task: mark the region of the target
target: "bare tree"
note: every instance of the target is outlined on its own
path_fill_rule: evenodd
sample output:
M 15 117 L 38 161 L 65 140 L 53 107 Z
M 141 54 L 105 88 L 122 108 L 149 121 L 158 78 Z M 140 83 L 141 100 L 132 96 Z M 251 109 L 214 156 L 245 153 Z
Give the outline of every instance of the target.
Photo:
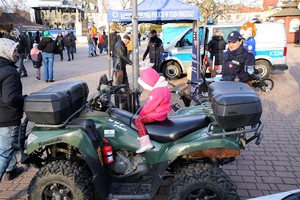
M 227 13 L 234 10 L 234 5 L 232 1 L 230 0 L 225 0 L 221 2 L 222 1 L 216 0 L 186 0 L 186 3 L 193 5 L 199 6 L 201 15 L 203 18 L 203 19 L 202 23 L 206 23 L 210 17 L 216 23 L 219 16 L 223 16 Z
M 120 0 L 120 2 L 122 6 L 123 9 L 128 9 L 132 8 L 132 1 L 130 0 Z
M 201 14 L 201 15 L 203 18 L 203 19 L 202 23 L 206 23 L 210 18 L 216 23 L 219 16 L 226 18 L 228 13 L 237 12 L 236 7 L 237 3 L 232 0 L 221 0 L 223 1 L 217 0 L 186 0 L 186 3 L 193 5 L 199 6 Z M 257 3 L 259 1 L 257 0 L 251 0 L 251 3 L 252 5 Z M 240 4 L 244 3 L 242 2 L 244 1 L 240 0 Z

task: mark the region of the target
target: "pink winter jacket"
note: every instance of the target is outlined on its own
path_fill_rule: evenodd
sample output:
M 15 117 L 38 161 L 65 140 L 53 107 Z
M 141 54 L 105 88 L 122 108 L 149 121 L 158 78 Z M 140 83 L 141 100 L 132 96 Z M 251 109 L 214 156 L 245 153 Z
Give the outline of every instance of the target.
M 164 87 L 159 87 L 155 88 L 151 91 L 147 100 L 140 112 L 140 116 L 148 116 L 158 121 L 164 121 L 167 117 L 167 116 L 171 109 L 171 105 L 170 100 L 171 96 L 169 88 L 166 86 Z

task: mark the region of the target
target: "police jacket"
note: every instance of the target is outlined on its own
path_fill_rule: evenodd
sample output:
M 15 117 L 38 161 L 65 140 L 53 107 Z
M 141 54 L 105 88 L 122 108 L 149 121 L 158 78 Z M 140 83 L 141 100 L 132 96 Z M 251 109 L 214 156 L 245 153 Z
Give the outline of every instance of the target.
M 222 36 L 213 36 L 213 38 L 209 41 L 208 46 L 208 50 L 210 53 L 210 57 L 213 61 L 213 57 L 215 57 L 215 65 L 222 65 L 223 52 L 224 48 L 225 50 L 226 44 Z
M 147 47 L 146 51 L 144 52 L 143 59 L 144 60 L 148 54 L 149 52 L 149 58 L 152 59 L 160 60 L 162 58 L 161 56 L 163 53 L 163 47 L 162 40 L 156 36 L 155 36 L 151 38 L 150 39 L 150 40 Z
M 133 62 L 129 60 L 127 56 L 127 49 L 123 41 L 121 40 L 120 40 L 115 44 L 114 49 L 114 53 L 113 51 L 114 59 L 113 61 L 114 71 L 117 71 L 124 70 L 126 65 L 127 64 L 131 65 L 132 63 Z
M 13 63 L 7 59 L 0 57 L 0 114 L 0 127 L 3 127 L 20 125 L 23 114 L 23 107 L 25 96 L 26 95 L 22 95 L 22 84 L 20 79 L 20 75 L 17 70 L 17 68 L 14 63 Z
M 245 66 L 255 65 L 255 58 L 253 54 L 244 49 L 243 44 L 241 44 L 237 49 L 233 51 L 229 51 L 229 50 L 225 52 L 223 57 L 222 72 L 222 79 L 225 81 L 232 81 L 237 77 L 239 78 L 240 82 L 246 82 L 250 80 L 250 78 L 249 74 L 245 71 Z

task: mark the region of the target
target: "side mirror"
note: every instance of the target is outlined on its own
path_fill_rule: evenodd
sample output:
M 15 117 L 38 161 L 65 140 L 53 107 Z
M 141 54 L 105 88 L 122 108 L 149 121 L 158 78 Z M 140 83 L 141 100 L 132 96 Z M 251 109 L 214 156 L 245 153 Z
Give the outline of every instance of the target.
M 181 47 L 182 46 L 180 41 L 179 40 L 176 44 L 176 47 Z

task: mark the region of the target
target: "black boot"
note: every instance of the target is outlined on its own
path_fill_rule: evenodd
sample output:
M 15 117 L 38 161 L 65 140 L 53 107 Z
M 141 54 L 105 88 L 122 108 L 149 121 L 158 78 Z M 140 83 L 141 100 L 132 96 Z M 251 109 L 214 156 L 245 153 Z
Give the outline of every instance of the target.
M 5 173 L 2 178 L 2 181 L 8 181 L 12 180 L 16 178 L 26 170 L 22 167 L 17 167 L 15 168 L 11 171 L 9 171 L 5 172 Z

